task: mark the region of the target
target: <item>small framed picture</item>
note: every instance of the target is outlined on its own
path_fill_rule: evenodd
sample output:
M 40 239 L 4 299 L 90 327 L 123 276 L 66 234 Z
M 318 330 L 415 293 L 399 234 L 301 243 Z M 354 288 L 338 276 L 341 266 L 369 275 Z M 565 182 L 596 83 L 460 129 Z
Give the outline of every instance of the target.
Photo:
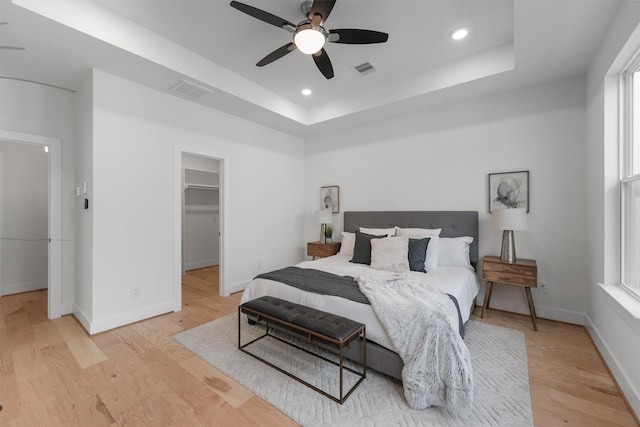
M 489 173 L 489 212 L 493 212 L 495 208 L 521 208 L 526 209 L 527 214 L 530 210 L 529 197 L 529 171 L 515 171 L 517 172 Z
M 335 213 L 339 213 L 339 186 L 322 186 L 321 189 L 321 209 L 328 209 Z

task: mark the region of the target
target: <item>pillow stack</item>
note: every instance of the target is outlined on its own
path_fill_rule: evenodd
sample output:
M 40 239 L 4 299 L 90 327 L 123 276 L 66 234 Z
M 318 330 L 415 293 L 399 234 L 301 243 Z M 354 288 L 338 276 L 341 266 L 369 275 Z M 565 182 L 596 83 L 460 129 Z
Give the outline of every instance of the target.
M 470 245 L 474 238 L 467 236 L 452 238 L 440 238 L 441 229 L 405 228 L 394 227 L 390 228 L 369 228 L 362 227 L 354 233 L 342 231 L 342 244 L 339 254 L 352 257 L 350 262 L 369 265 L 375 269 L 397 272 L 415 271 L 420 272 L 429 272 L 435 270 L 440 266 L 445 267 L 459 267 L 473 269 L 469 259 Z

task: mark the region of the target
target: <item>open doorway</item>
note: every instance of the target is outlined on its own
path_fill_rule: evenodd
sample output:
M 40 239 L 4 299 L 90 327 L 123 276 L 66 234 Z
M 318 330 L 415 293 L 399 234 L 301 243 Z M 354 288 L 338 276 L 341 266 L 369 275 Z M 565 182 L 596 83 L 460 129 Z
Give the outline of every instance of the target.
M 214 147 L 186 145 L 177 144 L 174 148 L 174 280 L 173 311 L 179 311 L 183 309 L 182 294 L 182 286 L 183 274 L 186 270 L 189 260 L 184 258 L 183 241 L 186 236 L 183 219 L 186 192 L 207 192 L 210 196 L 193 196 L 193 198 L 203 197 L 213 198 L 217 192 L 217 236 L 208 233 L 213 243 L 217 237 L 217 253 L 218 267 L 213 267 L 218 278 L 218 296 L 228 296 L 227 283 L 228 241 L 227 237 L 228 224 L 227 220 L 229 205 L 228 201 L 229 193 L 227 189 L 230 174 L 229 157 Z M 185 154 L 191 160 L 202 161 L 206 164 L 212 164 L 218 167 L 217 177 L 210 173 L 202 175 L 197 173 L 193 176 L 189 172 L 189 177 L 184 173 L 183 160 Z M 200 166 L 193 166 L 185 168 L 199 171 L 214 172 L 214 170 L 200 164 Z M 190 183 L 192 187 L 199 185 L 211 188 L 198 190 L 187 190 L 186 188 Z M 217 178 L 217 191 L 212 187 L 216 187 Z M 215 259 L 215 255 L 208 259 Z
M 49 183 L 48 168 L 48 147 L 0 140 L 0 295 L 4 296 L 20 293 L 24 293 L 48 288 L 48 187 Z
M 51 320 L 71 311 L 65 305 L 63 298 L 62 279 L 63 262 L 62 251 L 62 196 L 61 192 L 62 182 L 62 147 L 61 140 L 42 136 L 0 129 L 0 141 L 14 144 L 34 146 L 43 152 L 47 146 L 48 152 L 44 168 L 48 175 L 47 184 L 47 222 L 45 236 L 45 243 L 47 256 L 46 281 L 48 290 L 47 295 L 47 317 Z M 0 191 L 5 191 L 6 183 L 0 183 Z M 40 240 L 42 236 L 37 235 L 35 240 Z M 6 254 L 1 254 L 3 260 Z M 0 210 L 4 212 L 4 207 Z
M 183 303 L 188 303 L 188 296 L 200 293 L 219 295 L 220 235 L 220 160 L 187 153 L 182 153 L 182 162 L 183 191 L 182 198 L 182 267 Z

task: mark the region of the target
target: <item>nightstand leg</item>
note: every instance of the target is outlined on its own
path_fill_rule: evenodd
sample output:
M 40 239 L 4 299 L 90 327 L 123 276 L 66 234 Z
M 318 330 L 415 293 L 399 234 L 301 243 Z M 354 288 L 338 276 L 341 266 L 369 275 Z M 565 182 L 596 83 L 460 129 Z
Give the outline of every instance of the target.
M 525 287 L 525 291 L 527 296 L 528 302 L 529 307 L 532 320 L 533 326 L 534 331 L 537 331 L 536 316 L 534 304 L 531 292 L 530 287 Z
M 490 308 L 489 307 L 493 285 L 493 282 L 487 282 L 486 290 L 485 293 L 485 297 L 483 307 L 481 313 L 481 318 L 484 318 L 486 309 Z

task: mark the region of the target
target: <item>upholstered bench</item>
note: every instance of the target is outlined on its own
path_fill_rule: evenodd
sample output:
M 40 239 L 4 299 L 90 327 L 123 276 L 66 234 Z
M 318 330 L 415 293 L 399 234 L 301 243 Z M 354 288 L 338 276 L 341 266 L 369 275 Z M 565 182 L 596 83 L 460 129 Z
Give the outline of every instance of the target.
M 362 381 L 366 378 L 366 330 L 365 325 L 343 317 L 270 296 L 265 296 L 247 302 L 239 306 L 238 327 L 238 348 L 244 352 L 274 368 L 333 400 L 342 404 Z M 339 367 L 340 384 L 339 397 L 334 396 L 305 381 L 270 362 L 248 351 L 246 347 L 268 336 L 320 358 Z M 292 330 L 306 337 L 310 343 L 314 340 L 337 346 L 338 363 L 272 334 L 271 329 L 272 324 L 282 326 L 286 329 Z M 245 344 L 241 343 L 241 313 L 247 314 L 258 322 L 264 321 L 267 325 L 265 334 Z M 362 373 L 345 366 L 343 351 L 353 340 L 362 342 Z M 360 377 L 347 393 L 343 394 L 343 369 L 356 374 Z

